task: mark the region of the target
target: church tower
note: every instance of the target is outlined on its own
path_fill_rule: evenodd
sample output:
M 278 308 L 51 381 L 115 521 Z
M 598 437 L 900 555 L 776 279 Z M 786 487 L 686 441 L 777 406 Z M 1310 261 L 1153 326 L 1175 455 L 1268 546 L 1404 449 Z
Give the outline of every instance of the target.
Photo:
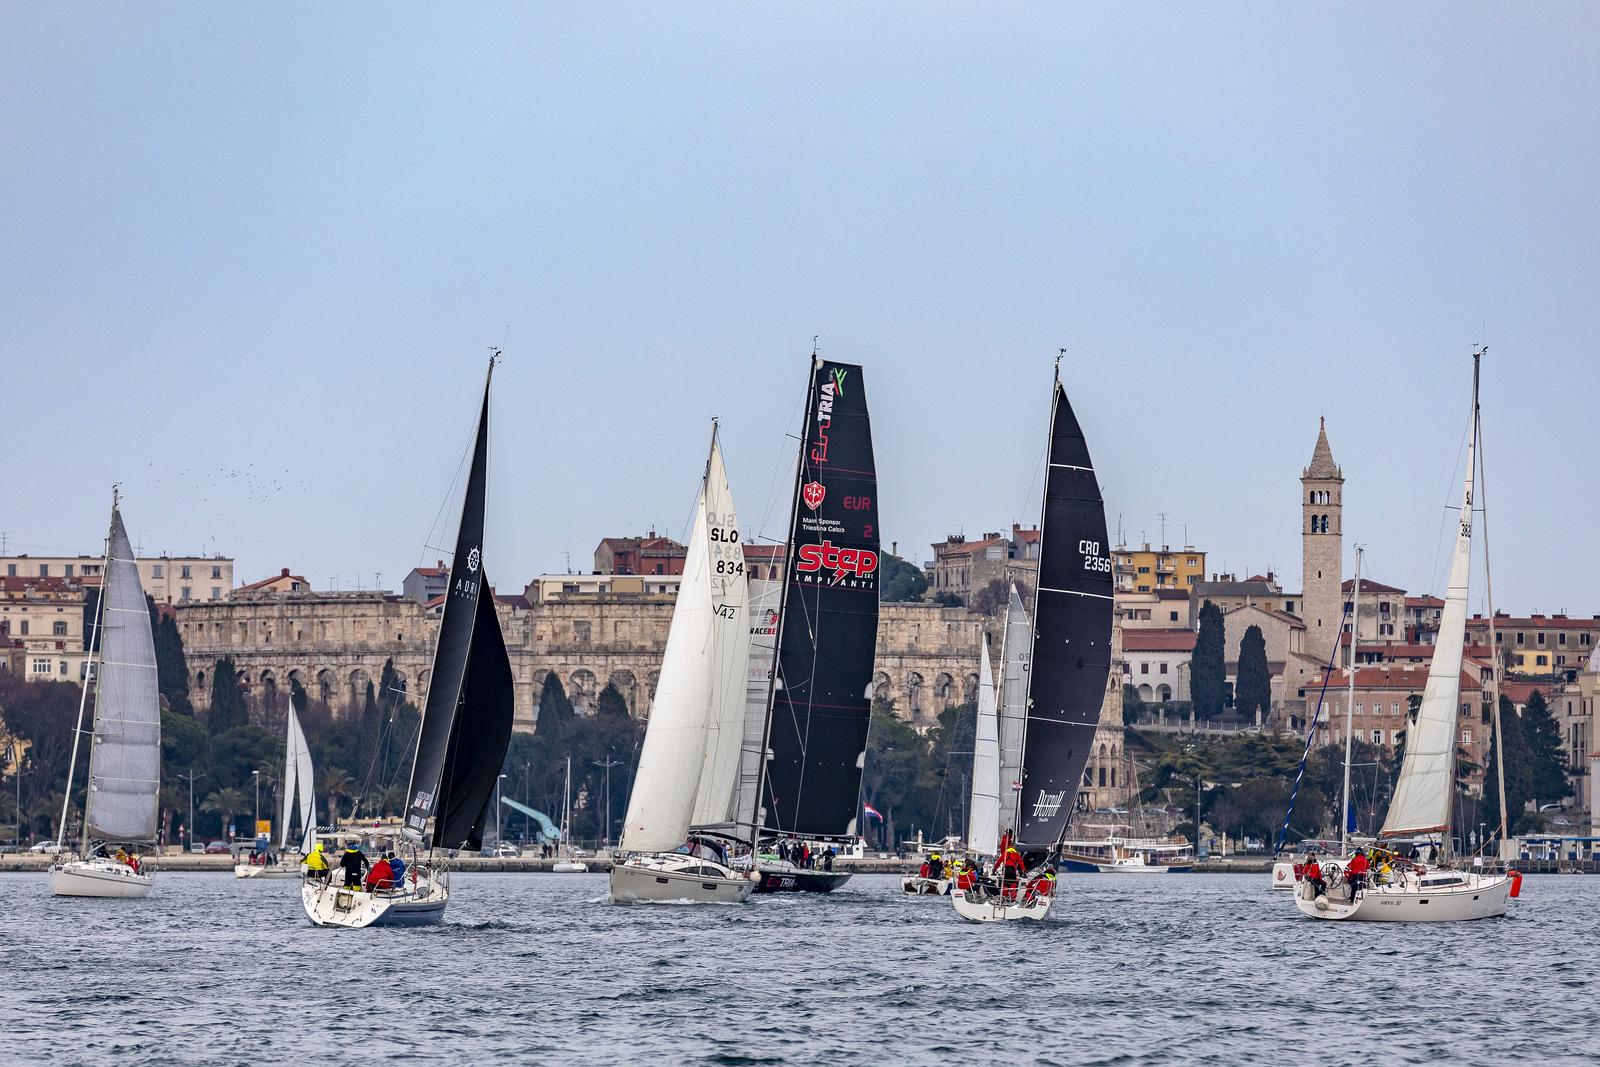
M 1310 465 L 1303 470 L 1301 482 L 1303 561 L 1303 589 L 1300 615 L 1307 628 L 1303 646 L 1306 653 L 1326 663 L 1337 641 L 1342 619 L 1342 472 L 1334 462 L 1322 419 Z

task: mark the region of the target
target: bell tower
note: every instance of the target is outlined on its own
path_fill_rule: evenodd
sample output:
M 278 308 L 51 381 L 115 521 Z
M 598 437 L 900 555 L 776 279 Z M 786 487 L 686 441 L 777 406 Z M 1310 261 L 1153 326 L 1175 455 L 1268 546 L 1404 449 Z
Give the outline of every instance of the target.
M 1303 469 L 1301 480 L 1303 564 L 1302 618 L 1307 628 L 1303 646 L 1306 653 L 1326 662 L 1332 653 L 1340 631 L 1342 615 L 1342 471 L 1334 462 L 1327 437 L 1324 420 L 1320 420 L 1319 431 L 1310 465 Z

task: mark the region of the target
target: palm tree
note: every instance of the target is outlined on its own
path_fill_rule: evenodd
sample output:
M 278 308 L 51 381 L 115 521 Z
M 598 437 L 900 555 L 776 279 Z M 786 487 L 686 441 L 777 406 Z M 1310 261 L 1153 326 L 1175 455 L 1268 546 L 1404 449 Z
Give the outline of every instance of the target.
M 235 788 L 217 790 L 207 797 L 200 807 L 203 812 L 221 814 L 223 831 L 233 824 L 235 814 L 250 807 L 251 800 L 244 790 Z
M 339 820 L 338 799 L 352 796 L 353 780 L 347 772 L 338 767 L 327 767 L 320 774 L 320 787 L 327 797 L 330 822 L 336 827 Z

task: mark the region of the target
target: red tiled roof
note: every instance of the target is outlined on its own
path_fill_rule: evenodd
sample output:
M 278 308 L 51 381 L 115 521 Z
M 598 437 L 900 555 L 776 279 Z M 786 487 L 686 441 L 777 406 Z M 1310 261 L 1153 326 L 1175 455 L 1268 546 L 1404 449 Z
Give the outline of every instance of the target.
M 1306 629 L 1305 623 L 1296 616 L 1261 604 L 1252 603 L 1240 605 L 1224 613 L 1230 615 L 1240 611 L 1255 610 L 1289 624 L 1291 628 Z
M 287 568 L 282 568 L 279 574 L 239 587 L 239 592 L 245 592 L 263 588 L 273 583 L 287 579 L 299 583 L 309 590 L 309 584 L 304 577 L 291 574 Z
M 1360 666 L 1356 673 L 1356 690 L 1392 689 L 1421 692 L 1425 686 L 1429 670 L 1427 665 L 1374 665 Z M 1328 676 L 1328 687 L 1330 692 L 1349 686 L 1349 669 L 1339 667 Z M 1463 670 L 1460 683 L 1463 696 L 1484 687 L 1483 679 Z M 1318 675 L 1307 684 L 1306 690 L 1320 689 L 1323 683 L 1322 675 Z
M 999 537 L 994 537 L 973 541 L 952 543 L 948 541 L 941 544 L 933 545 L 936 555 L 943 556 L 966 555 L 972 554 L 982 549 L 1006 543 L 1005 538 Z
M 1364 595 L 1368 593 L 1404 593 L 1405 590 L 1368 579 L 1364 577 L 1361 581 L 1361 591 Z M 1349 594 L 1354 590 L 1354 579 L 1348 579 L 1343 582 L 1341 588 L 1344 593 Z
M 1040 540 L 1041 532 L 1038 528 L 1028 528 L 1026 529 L 1013 526 L 1013 538 L 1018 541 L 1026 543 L 1036 542 Z
M 21 594 L 30 592 L 55 595 L 76 593 L 82 591 L 79 578 L 14 576 L 0 577 L 0 591 L 10 594 Z
M 1191 594 L 1188 589 L 1171 587 L 1157 587 L 1154 592 L 1158 600 L 1163 599 L 1181 599 L 1186 601 L 1190 599 Z
M 1542 629 L 1587 629 L 1600 630 L 1600 618 L 1572 618 L 1565 616 L 1546 616 L 1537 614 L 1526 617 L 1517 617 L 1496 613 L 1494 623 L 1497 631 L 1508 627 L 1537 630 Z M 1474 614 L 1468 621 L 1468 627 L 1487 628 L 1488 621 L 1482 614 Z
M 1192 652 L 1198 635 L 1195 631 L 1184 629 L 1127 628 L 1123 630 L 1123 652 L 1154 652 L 1169 651 Z
M 436 577 L 447 576 L 449 572 L 449 568 L 445 566 L 442 560 L 439 560 L 435 566 L 431 567 L 415 567 L 412 573 L 424 577 Z
M 742 547 L 744 557 L 748 560 L 777 561 L 784 558 L 786 546 L 775 544 L 766 544 L 744 543 Z
M 1444 607 L 1444 600 L 1430 594 L 1416 597 L 1407 596 L 1404 602 L 1406 607 L 1419 607 L 1440 608 Z
M 1535 691 L 1542 692 L 1549 688 L 1548 684 L 1507 681 L 1502 681 L 1500 688 L 1501 693 L 1509 699 L 1517 706 L 1525 705 Z

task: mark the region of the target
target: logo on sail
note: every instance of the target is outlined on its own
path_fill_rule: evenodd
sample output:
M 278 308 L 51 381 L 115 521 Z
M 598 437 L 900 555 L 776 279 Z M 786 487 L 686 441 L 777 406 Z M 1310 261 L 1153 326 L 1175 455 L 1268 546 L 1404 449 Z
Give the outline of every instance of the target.
M 469 551 L 466 562 L 469 573 L 476 573 L 480 565 L 481 559 L 479 548 L 475 546 Z
M 413 806 L 418 813 L 425 815 L 430 811 L 433 803 L 434 797 L 432 792 L 426 792 L 418 791 L 413 802 Z
M 834 573 L 830 584 L 838 584 L 848 579 L 852 586 L 858 585 L 877 570 L 879 560 L 877 553 L 871 550 L 835 546 L 829 541 L 825 540 L 818 544 L 799 545 L 797 552 L 796 570 L 802 574 L 816 574 L 824 570 L 830 570 Z
M 1032 819 L 1048 819 L 1053 818 L 1057 815 L 1066 795 L 1064 790 L 1053 793 L 1046 793 L 1041 791 L 1036 798 L 1032 813 Z
M 826 495 L 826 488 L 821 482 L 813 481 L 805 484 L 802 489 L 802 500 L 810 510 L 815 511 L 819 508 Z

